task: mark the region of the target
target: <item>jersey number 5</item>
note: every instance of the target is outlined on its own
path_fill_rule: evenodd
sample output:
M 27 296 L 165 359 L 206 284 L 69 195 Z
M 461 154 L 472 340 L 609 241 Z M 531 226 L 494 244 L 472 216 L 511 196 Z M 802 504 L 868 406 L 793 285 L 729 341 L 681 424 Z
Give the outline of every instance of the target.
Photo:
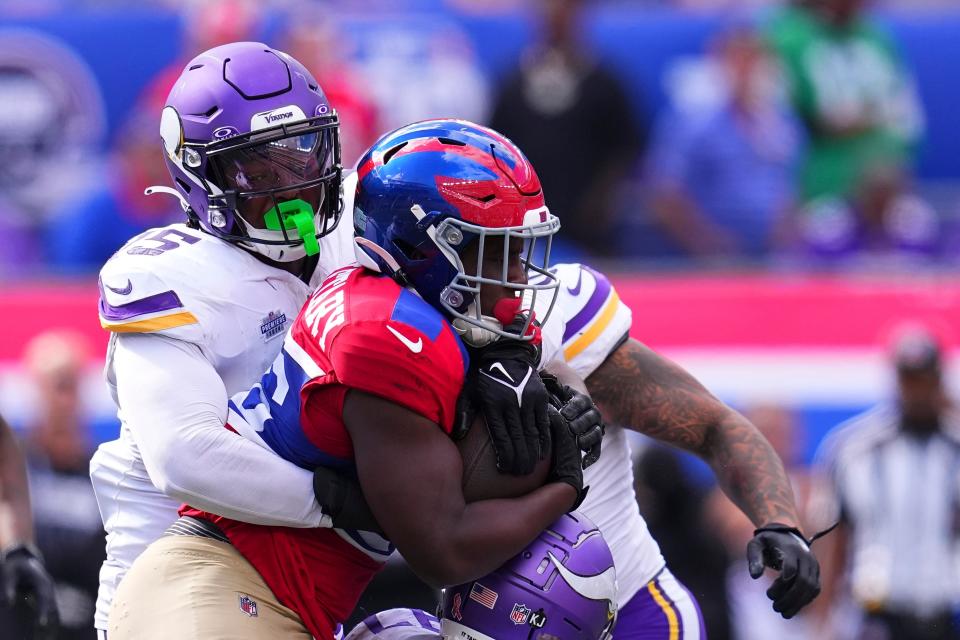
M 174 249 L 180 246 L 180 242 L 188 244 L 194 244 L 199 242 L 199 238 L 194 237 L 177 229 L 162 229 L 152 234 L 139 237 L 136 244 L 128 249 L 127 253 L 133 255 L 158 255 L 166 251 Z M 138 243 L 147 241 L 158 243 L 156 246 L 143 246 Z

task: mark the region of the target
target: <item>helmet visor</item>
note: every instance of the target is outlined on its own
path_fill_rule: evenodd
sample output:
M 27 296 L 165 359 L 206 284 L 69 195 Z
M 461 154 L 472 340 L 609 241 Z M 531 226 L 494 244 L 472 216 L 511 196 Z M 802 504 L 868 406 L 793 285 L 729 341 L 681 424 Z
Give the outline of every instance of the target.
M 231 189 L 243 193 L 256 193 L 271 190 L 295 188 L 304 183 L 315 180 L 331 170 L 334 162 L 329 133 L 325 134 L 314 131 L 230 150 L 210 155 L 210 160 L 222 175 L 225 189 Z
M 318 214 L 327 196 L 325 185 L 339 170 L 338 142 L 335 128 L 311 126 L 299 130 L 295 127 L 285 127 L 283 131 L 251 135 L 246 143 L 208 151 L 210 179 L 226 193 L 235 197 L 237 211 L 247 223 L 256 228 L 264 228 L 264 216 L 283 203 L 298 200 L 307 202 Z

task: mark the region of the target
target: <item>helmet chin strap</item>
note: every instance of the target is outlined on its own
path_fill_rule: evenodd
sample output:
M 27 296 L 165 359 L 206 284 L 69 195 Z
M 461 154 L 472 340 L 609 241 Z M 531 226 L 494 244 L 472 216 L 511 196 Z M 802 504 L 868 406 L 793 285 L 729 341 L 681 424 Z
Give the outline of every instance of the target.
M 468 346 L 475 348 L 482 348 L 498 340 L 501 336 L 490 329 L 473 323 L 462 317 L 456 317 L 451 324 L 455 331 Z M 498 329 L 502 329 L 503 325 L 496 317 L 481 315 L 479 320 Z M 476 299 L 468 307 L 464 314 L 476 318 Z
M 503 298 L 497 301 L 493 309 L 493 316 L 481 315 L 477 318 L 477 301 L 475 297 L 462 316 L 455 317 L 451 324 L 463 341 L 470 346 L 476 348 L 481 348 L 505 337 L 501 332 L 521 317 L 523 297 L 518 296 L 510 298 Z M 517 335 L 512 337 L 523 340 L 528 335 L 535 345 L 540 344 L 539 327 L 533 324 L 527 323 L 525 337 Z M 533 321 L 534 312 L 529 310 L 529 320 Z

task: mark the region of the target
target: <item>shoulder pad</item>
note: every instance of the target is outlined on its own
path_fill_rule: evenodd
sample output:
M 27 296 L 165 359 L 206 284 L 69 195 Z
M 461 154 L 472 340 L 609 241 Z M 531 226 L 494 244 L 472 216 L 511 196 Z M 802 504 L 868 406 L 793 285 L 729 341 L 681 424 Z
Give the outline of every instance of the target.
M 179 224 L 150 230 L 132 239 L 110 258 L 100 271 L 99 280 L 100 297 L 99 308 L 101 326 L 114 333 L 147 332 L 159 332 L 192 342 L 200 340 L 202 332 L 198 315 L 200 311 L 196 299 L 209 280 L 210 264 L 222 264 L 216 254 L 221 248 L 202 233 Z M 198 269 L 200 264 L 206 264 L 205 269 Z
M 410 291 L 402 289 L 392 308 L 364 319 L 354 313 L 332 341 L 328 354 L 338 381 L 344 385 L 378 395 L 408 408 L 436 422 L 448 431 L 452 427 L 454 411 L 468 364 L 465 348 L 449 324 L 439 313 Z
M 561 279 L 555 306 L 545 325 L 544 334 L 545 349 L 544 363 L 560 357 L 584 378 L 594 371 L 613 351 L 630 330 L 632 322 L 632 312 L 620 299 L 615 289 L 607 277 L 585 265 L 577 264 L 559 264 L 551 270 Z M 548 352 L 552 347 L 553 353 Z

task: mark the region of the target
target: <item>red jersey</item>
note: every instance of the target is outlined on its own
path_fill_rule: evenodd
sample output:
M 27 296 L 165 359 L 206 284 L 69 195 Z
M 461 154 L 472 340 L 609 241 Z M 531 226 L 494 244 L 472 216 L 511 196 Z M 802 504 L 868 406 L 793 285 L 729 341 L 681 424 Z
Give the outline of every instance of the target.
M 305 469 L 329 466 L 346 473 L 355 473 L 351 440 L 341 417 L 346 390 L 357 389 L 393 401 L 435 422 L 448 434 L 452 428 L 456 403 L 469 361 L 463 343 L 440 313 L 413 293 L 388 278 L 354 266 L 333 272 L 302 308 L 273 366 L 252 389 L 231 399 L 228 426 L 244 437 L 252 438 Z M 351 613 L 361 593 L 394 548 L 387 540 L 371 532 L 336 529 L 304 529 L 251 525 L 185 507 L 180 513 L 206 518 L 217 524 L 243 556 L 255 567 L 281 603 L 297 612 L 310 632 L 317 638 L 333 638 L 335 627 Z

